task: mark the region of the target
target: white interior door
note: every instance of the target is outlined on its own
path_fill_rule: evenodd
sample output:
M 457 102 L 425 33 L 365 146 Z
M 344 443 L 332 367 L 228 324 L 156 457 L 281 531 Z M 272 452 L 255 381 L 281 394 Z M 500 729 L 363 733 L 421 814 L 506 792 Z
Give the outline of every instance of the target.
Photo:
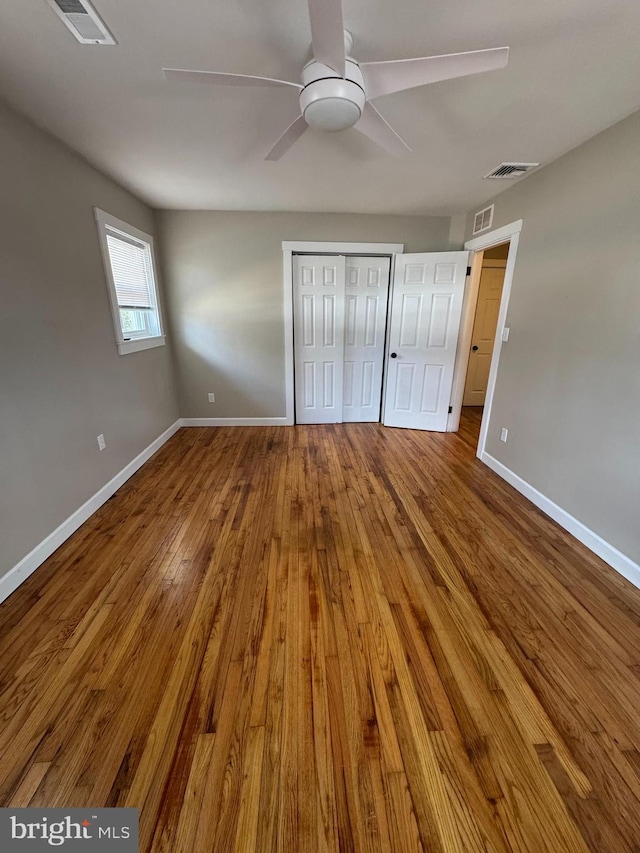
M 482 267 L 472 334 L 471 348 L 463 397 L 463 406 L 484 406 L 491 361 L 494 345 L 506 265 L 506 261 L 492 261 L 497 267 Z
M 439 431 L 446 430 L 468 257 L 467 251 L 396 255 L 389 335 L 387 375 L 383 423 L 387 426 Z
M 294 318 L 294 355 L 296 422 L 302 424 L 337 423 L 342 422 L 343 394 L 345 269 L 345 258 L 341 256 L 314 256 L 298 255 L 293 258 Z
M 343 414 L 342 421 L 347 422 L 379 422 L 380 410 L 389 281 L 390 259 L 386 257 L 347 257 L 346 261 Z

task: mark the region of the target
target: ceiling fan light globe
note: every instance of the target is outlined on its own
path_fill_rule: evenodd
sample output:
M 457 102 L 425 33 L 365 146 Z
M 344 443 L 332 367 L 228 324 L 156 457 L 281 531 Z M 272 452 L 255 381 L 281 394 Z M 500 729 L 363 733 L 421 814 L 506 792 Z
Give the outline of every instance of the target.
M 352 81 L 336 77 L 316 80 L 306 85 L 300 94 L 300 110 L 309 126 L 324 131 L 341 131 L 353 126 L 360 120 L 365 104 L 365 94 L 363 88 Z
M 361 116 L 361 110 L 357 104 L 344 98 L 334 98 L 330 97 L 314 101 L 307 107 L 304 113 L 305 120 L 310 127 L 323 131 L 332 132 L 342 131 L 354 126 L 359 120 Z

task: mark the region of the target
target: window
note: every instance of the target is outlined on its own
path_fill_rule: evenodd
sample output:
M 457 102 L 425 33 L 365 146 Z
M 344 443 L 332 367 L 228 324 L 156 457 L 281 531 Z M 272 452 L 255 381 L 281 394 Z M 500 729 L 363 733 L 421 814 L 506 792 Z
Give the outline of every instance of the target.
M 116 335 L 116 341 L 120 355 L 162 345 L 166 342 L 163 334 L 158 298 L 152 237 L 96 208 L 95 212 L 110 298 Z

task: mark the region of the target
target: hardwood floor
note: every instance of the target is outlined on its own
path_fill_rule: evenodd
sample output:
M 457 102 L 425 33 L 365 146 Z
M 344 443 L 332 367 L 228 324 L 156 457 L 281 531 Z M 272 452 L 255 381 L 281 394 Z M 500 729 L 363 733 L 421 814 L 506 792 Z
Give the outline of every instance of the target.
M 468 411 L 458 435 L 420 433 L 368 425 L 256 428 L 183 429 L 0 608 L 0 804 L 43 806 L 124 805 L 141 808 L 141 851 L 216 853 L 223 851 L 543 851 L 640 851 L 640 593 L 473 458 L 479 418 Z

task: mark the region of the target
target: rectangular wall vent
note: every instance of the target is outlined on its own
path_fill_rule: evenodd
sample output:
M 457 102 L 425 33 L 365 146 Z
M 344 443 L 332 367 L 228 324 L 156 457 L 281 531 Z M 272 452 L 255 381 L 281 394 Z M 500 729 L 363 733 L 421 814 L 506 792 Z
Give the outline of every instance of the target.
M 515 179 L 520 177 L 532 169 L 540 165 L 539 163 L 508 163 L 504 162 L 489 173 L 484 176 L 484 179 Z
M 78 41 L 83 44 L 115 45 L 116 41 L 104 23 L 88 0 L 46 0 Z
M 474 220 L 473 233 L 474 235 L 492 226 L 494 208 L 493 204 L 475 214 Z

